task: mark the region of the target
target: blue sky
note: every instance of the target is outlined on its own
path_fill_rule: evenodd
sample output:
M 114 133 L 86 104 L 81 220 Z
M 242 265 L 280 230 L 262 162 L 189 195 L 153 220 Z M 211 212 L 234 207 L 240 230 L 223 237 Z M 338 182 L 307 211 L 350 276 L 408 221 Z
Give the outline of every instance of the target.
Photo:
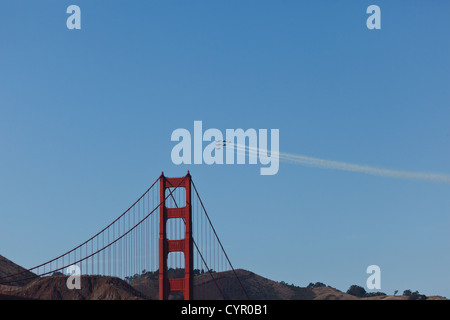
M 317 280 L 345 291 L 351 284 L 366 285 L 366 268 L 373 263 L 381 267 L 381 291 L 391 293 L 407 289 L 450 297 L 449 185 L 429 182 L 395 179 L 281 163 L 277 176 L 259 176 L 259 165 L 173 165 L 171 159 L 171 132 L 179 127 L 193 131 L 194 120 L 202 120 L 204 128 L 280 129 L 280 151 L 308 156 L 407 171 L 450 173 L 450 90 L 449 1 L 442 1 L 193 1 L 75 1 L 82 11 L 82 30 L 66 29 L 66 9 L 74 1 L 5 1 L 1 2 L 0 16 L 0 254 L 24 266 L 32 267 L 81 243 L 118 216 L 164 171 L 167 176 L 181 176 L 190 170 L 217 231 L 235 267 L 247 269 L 272 279 L 304 286 Z M 368 30 L 366 8 L 373 3 L 381 6 L 382 30 Z

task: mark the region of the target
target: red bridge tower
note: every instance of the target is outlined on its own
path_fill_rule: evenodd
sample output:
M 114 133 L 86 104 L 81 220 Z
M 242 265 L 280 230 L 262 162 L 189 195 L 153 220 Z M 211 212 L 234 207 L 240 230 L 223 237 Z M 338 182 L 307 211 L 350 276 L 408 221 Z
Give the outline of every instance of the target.
M 176 178 L 166 178 L 163 173 L 160 178 L 160 220 L 159 243 L 159 300 L 167 300 L 170 292 L 181 292 L 186 300 L 193 299 L 193 249 L 192 226 L 191 188 L 191 177 L 188 170 L 186 177 Z M 183 252 L 185 260 L 185 273 L 184 278 L 176 279 L 168 279 L 167 257 L 170 252 Z M 168 219 L 179 218 L 184 220 L 185 224 L 185 235 L 184 239 L 174 240 L 167 239 L 167 234 L 166 229 Z M 186 203 L 185 207 L 167 208 L 165 200 L 168 195 L 175 188 L 184 188 L 186 192 Z

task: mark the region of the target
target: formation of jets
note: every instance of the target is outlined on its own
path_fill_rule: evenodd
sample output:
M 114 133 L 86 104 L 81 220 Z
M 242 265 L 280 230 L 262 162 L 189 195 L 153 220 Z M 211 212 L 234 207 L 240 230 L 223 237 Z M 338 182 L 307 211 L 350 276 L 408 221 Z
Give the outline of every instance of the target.
M 226 147 L 227 142 L 228 143 L 231 143 L 231 141 L 223 140 L 216 140 L 216 149 L 218 149 L 218 150 L 222 148 L 220 147 Z

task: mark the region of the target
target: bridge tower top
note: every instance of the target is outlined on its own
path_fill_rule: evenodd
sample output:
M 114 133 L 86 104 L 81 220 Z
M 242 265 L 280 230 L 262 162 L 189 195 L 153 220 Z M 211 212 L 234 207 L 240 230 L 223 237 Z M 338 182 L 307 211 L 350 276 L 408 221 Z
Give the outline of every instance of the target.
M 185 300 L 189 300 L 193 298 L 193 249 L 192 226 L 191 186 L 191 177 L 188 171 L 185 177 L 171 178 L 165 177 L 163 172 L 160 177 L 160 221 L 159 244 L 159 300 L 167 300 L 170 292 L 181 292 Z M 184 255 L 184 278 L 176 279 L 169 279 L 168 274 L 167 260 L 169 252 L 182 252 Z M 167 234 L 167 220 L 176 218 L 184 220 L 185 226 L 185 234 L 183 239 L 173 240 L 168 239 Z M 174 199 L 172 194 L 176 188 L 183 188 L 186 193 L 185 197 L 186 201 L 185 206 L 181 207 L 175 202 L 176 208 L 168 208 L 165 200 L 170 197 Z

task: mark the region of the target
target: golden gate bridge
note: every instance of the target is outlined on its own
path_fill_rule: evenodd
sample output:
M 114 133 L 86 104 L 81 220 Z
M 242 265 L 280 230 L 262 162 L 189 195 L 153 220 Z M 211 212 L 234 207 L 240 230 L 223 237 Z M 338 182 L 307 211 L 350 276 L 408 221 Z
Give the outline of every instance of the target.
M 189 172 L 183 177 L 171 178 L 161 175 L 129 208 L 103 229 L 84 242 L 57 257 L 26 270 L 0 277 L 0 293 L 18 296 L 24 295 L 28 284 L 38 280 L 54 278 L 69 279 L 68 268 L 76 266 L 81 280 L 81 285 L 79 289 L 68 288 L 66 281 L 59 281 L 57 300 L 72 299 L 78 295 L 73 295 L 73 290 L 89 290 L 85 287 L 92 286 L 93 279 L 104 277 L 125 281 L 133 295 L 143 299 L 158 299 L 162 300 L 175 299 L 195 300 L 236 299 L 250 299 L 219 238 Z

